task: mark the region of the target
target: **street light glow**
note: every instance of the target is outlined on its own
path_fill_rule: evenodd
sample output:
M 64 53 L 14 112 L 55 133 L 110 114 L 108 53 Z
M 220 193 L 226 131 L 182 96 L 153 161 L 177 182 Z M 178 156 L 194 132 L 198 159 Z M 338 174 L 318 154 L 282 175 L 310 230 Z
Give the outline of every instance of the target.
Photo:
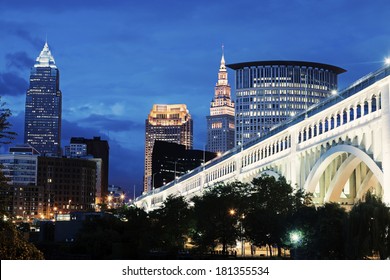
M 385 65 L 390 65 L 390 57 L 386 57 L 388 58 L 385 58 Z
M 291 233 L 289 235 L 291 243 L 296 244 L 300 243 L 300 242 L 302 239 L 302 234 L 301 232 L 296 230 L 296 231 L 289 232 Z

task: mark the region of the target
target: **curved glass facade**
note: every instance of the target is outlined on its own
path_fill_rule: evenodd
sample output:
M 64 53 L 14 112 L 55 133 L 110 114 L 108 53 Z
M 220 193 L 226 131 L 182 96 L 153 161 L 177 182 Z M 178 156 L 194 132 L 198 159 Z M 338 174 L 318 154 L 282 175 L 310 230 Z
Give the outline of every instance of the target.
M 236 100 L 235 117 L 236 132 L 235 135 L 235 144 L 240 145 L 247 142 L 251 139 L 262 136 L 269 131 L 272 127 L 305 110 L 312 105 L 320 102 L 331 94 L 332 90 L 337 90 L 337 75 L 346 71 L 345 70 L 331 65 L 310 62 L 288 61 L 266 61 L 262 62 L 252 62 L 226 65 L 235 71 Z

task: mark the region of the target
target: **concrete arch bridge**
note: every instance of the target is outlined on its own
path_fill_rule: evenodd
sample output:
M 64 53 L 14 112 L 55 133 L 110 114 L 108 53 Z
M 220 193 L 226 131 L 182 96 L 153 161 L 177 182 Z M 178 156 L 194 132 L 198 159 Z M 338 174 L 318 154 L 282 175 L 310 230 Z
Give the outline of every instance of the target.
M 276 127 L 267 135 L 235 148 L 172 182 L 136 198 L 136 205 L 147 210 L 156 209 L 170 195 L 182 195 L 188 198 L 198 195 L 218 182 L 230 182 L 236 180 L 247 182 L 264 173 L 276 176 L 283 176 L 294 186 L 313 193 L 315 203 L 320 205 L 327 202 L 337 202 L 344 205 L 353 205 L 369 191 L 381 196 L 384 202 L 390 204 L 390 67 L 385 67 L 362 78 L 341 92 L 332 96 L 323 102 L 311 107 L 305 112 Z

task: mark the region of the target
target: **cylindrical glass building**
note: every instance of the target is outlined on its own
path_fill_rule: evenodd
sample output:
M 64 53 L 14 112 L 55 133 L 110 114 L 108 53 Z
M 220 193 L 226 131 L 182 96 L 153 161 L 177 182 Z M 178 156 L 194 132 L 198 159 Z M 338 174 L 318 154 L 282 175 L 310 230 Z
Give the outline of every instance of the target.
M 326 64 L 312 62 L 294 61 L 256 61 L 226 65 L 235 71 L 235 88 L 236 86 L 235 119 L 236 130 L 235 137 L 235 144 L 240 145 L 256 137 L 262 136 L 274 126 L 282 122 L 292 116 L 305 110 L 312 105 L 317 103 L 328 97 L 333 90 L 337 90 L 337 75 L 347 71 L 338 67 Z

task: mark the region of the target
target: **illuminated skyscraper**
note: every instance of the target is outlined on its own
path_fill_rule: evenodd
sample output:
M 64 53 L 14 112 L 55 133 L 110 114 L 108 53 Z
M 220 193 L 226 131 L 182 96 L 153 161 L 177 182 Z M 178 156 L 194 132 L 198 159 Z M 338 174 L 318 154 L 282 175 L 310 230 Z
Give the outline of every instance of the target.
M 256 61 L 226 65 L 235 71 L 236 94 L 235 127 L 236 125 L 235 144 L 240 145 L 265 134 L 274 126 L 286 120 L 296 114 L 303 112 L 309 107 L 322 101 L 331 95 L 332 90 L 337 90 L 337 75 L 347 71 L 343 69 L 332 65 L 312 62 L 296 61 Z
M 183 145 L 188 149 L 192 149 L 193 143 L 193 122 L 185 104 L 174 104 L 170 105 L 160 104 L 154 104 L 145 125 L 145 163 L 144 186 L 144 192 L 150 191 L 152 187 L 152 153 L 155 139 L 157 140 L 175 143 Z
M 37 58 L 34 66 L 31 70 L 30 81 L 30 86 L 27 92 L 26 98 L 25 121 L 24 142 L 29 144 L 35 148 L 41 155 L 61 155 L 61 125 L 62 103 L 62 94 L 59 88 L 59 71 L 56 66 L 55 61 L 46 42 L 40 54 Z
M 234 103 L 231 99 L 231 88 L 228 82 L 228 73 L 225 64 L 224 53 L 222 55 L 219 72 L 218 73 L 218 81 L 215 87 L 215 92 L 214 97 L 211 103 L 210 112 L 210 116 L 207 116 L 207 143 L 206 150 L 213 152 L 224 152 L 234 147 Z

